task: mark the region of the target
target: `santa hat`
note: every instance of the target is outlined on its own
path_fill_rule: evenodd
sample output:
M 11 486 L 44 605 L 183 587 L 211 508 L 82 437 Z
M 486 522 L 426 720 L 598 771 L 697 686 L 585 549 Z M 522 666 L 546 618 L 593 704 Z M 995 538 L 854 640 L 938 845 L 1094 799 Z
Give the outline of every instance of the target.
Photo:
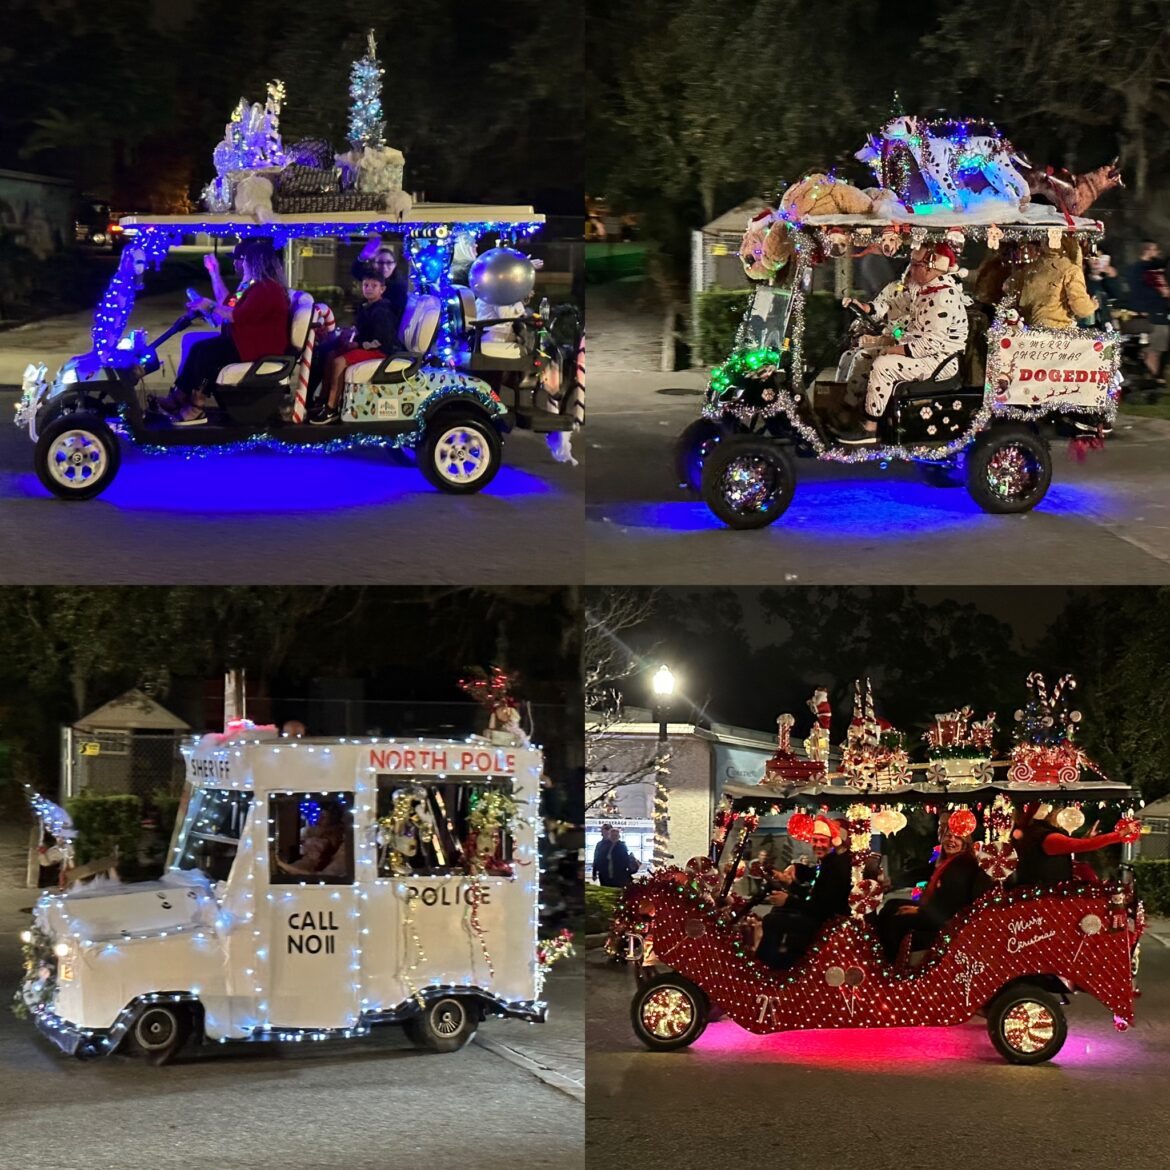
M 950 245 L 957 253 L 961 251 L 965 243 L 965 237 L 963 233 L 960 229 L 951 227 L 947 229 L 944 234 L 945 243 Z
M 816 816 L 810 837 L 823 836 L 829 838 L 831 844 L 835 847 L 841 844 L 842 840 L 840 829 L 836 822 L 822 816 Z
M 938 269 L 944 272 L 949 272 L 958 267 L 958 258 L 953 248 L 948 243 L 939 243 L 932 247 L 928 260 L 929 266 L 934 269 Z

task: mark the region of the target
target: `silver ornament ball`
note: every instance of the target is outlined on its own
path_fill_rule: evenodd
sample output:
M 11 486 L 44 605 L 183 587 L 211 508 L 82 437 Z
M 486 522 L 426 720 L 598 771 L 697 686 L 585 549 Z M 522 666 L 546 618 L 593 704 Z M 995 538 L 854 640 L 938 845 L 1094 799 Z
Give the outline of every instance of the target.
M 514 249 L 501 247 L 488 250 L 479 256 L 470 268 L 469 283 L 476 297 L 492 305 L 501 306 L 522 302 L 533 293 L 535 281 L 535 270 L 527 255 Z

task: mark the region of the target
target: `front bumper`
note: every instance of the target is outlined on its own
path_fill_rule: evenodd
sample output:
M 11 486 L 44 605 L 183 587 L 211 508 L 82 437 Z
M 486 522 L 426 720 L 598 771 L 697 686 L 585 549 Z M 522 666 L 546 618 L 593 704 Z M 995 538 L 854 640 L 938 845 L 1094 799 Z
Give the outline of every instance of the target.
M 93 1056 L 100 1055 L 108 1050 L 112 1042 L 111 1030 L 84 1029 L 64 1019 L 49 1009 L 42 1009 L 31 1013 L 37 1029 L 66 1054 L 76 1056 Z

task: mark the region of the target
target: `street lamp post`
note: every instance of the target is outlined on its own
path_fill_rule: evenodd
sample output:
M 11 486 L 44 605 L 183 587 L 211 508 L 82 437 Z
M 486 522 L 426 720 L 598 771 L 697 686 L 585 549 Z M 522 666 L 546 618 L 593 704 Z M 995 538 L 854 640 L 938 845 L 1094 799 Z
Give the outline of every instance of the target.
M 673 855 L 669 852 L 669 788 L 667 783 L 670 756 L 667 724 L 668 706 L 675 689 L 675 677 L 667 665 L 661 665 L 653 678 L 653 688 L 655 697 L 654 718 L 658 725 L 658 735 L 655 754 L 655 784 L 653 813 L 654 839 L 652 866 L 656 870 L 665 867 Z

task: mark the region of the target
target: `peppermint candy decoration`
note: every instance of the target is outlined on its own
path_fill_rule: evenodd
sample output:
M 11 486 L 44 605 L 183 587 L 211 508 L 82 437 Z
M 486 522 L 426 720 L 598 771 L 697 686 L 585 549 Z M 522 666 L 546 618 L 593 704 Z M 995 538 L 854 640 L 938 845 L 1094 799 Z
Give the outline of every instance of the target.
M 883 892 L 880 883 L 873 879 L 864 879 L 855 885 L 848 898 L 851 910 L 854 915 L 860 917 L 876 912 L 880 908 L 883 897 Z
M 1018 861 L 1013 847 L 1009 841 L 981 844 L 978 849 L 977 856 L 981 868 L 995 881 L 1002 882 L 1015 871 Z

